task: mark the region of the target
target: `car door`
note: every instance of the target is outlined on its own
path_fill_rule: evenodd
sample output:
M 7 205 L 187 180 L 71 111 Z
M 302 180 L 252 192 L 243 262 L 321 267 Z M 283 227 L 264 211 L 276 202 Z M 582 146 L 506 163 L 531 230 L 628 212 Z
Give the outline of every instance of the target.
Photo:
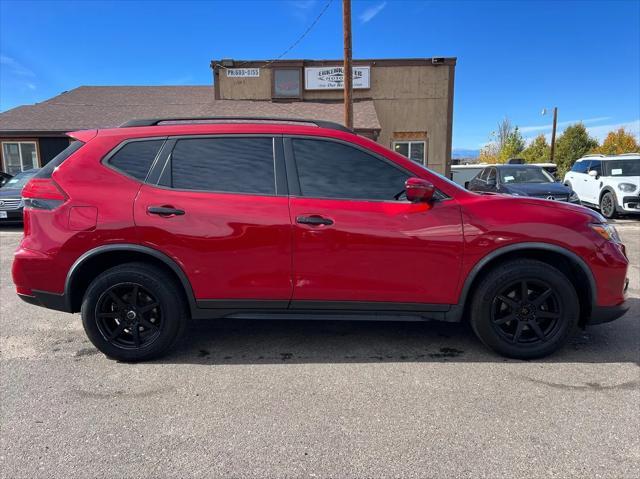
M 460 208 L 455 200 L 440 196 L 434 204 L 410 203 L 402 198 L 405 180 L 413 175 L 388 160 L 354 145 L 328 139 L 285 138 L 288 177 L 293 181 L 288 185 L 292 194 L 290 204 L 294 233 L 293 267 L 294 285 L 292 307 L 331 307 L 339 302 L 341 309 L 348 307 L 358 309 L 370 303 L 377 307 L 382 303 L 453 303 L 461 263 L 463 239 Z
M 601 187 L 602 164 L 602 160 L 591 160 L 587 172 L 586 177 L 587 181 L 583 183 L 583 195 L 586 201 L 593 204 L 599 204 L 599 195 Z M 596 176 L 592 176 L 588 173 L 594 170 L 597 174 Z
M 581 201 L 587 201 L 585 194 L 587 190 L 587 186 L 586 184 L 589 180 L 587 173 L 590 164 L 590 160 L 578 160 L 573 166 L 566 176 L 565 183 L 570 183 L 572 189 L 578 196 Z
M 262 306 L 286 307 L 292 295 L 291 272 L 291 230 L 281 138 L 268 136 L 233 136 L 195 137 L 171 138 L 163 150 L 164 164 L 155 168 L 136 199 L 134 216 L 141 243 L 163 252 L 175 260 L 185 272 L 190 281 L 200 307 L 239 307 Z

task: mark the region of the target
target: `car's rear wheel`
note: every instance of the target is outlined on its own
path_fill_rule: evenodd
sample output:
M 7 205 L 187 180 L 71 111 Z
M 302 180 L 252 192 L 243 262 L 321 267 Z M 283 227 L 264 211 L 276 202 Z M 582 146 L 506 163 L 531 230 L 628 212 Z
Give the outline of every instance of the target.
M 600 208 L 602 215 L 609 219 L 615 218 L 617 210 L 616 207 L 616 199 L 613 193 L 607 190 L 602 196 L 600 203 Z
M 154 266 L 143 263 L 128 263 L 110 269 L 99 275 L 90 285 L 85 294 L 81 309 L 83 324 L 87 335 L 95 347 L 111 358 L 129 362 L 148 360 L 166 353 L 181 335 L 187 320 L 187 309 L 178 285 L 166 272 Z
M 566 341 L 578 322 L 579 314 L 579 301 L 573 285 L 563 273 L 548 264 L 534 260 L 516 260 L 504 264 L 492 270 L 483 279 L 476 290 L 472 303 L 471 324 L 477 336 L 488 346 L 495 351 L 508 357 L 523 359 L 531 359 L 545 356 L 559 349 Z

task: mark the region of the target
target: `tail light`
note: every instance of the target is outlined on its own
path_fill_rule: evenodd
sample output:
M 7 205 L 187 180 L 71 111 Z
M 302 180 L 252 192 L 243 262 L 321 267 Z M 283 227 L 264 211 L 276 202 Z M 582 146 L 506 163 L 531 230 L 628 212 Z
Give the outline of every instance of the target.
M 54 180 L 50 178 L 32 178 L 25 186 L 22 191 L 22 196 L 24 200 L 24 204 L 25 208 L 45 210 L 52 210 L 63 204 L 69 198 Z

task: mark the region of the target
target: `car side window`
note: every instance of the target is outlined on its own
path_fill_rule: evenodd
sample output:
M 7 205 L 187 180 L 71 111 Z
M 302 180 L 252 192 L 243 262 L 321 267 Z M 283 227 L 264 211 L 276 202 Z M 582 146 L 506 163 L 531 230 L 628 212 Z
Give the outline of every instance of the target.
M 293 139 L 292 142 L 302 195 L 308 197 L 365 200 L 380 200 L 393 201 L 403 192 L 405 183 L 409 176 L 405 171 L 355 147 L 332 141 L 308 139 Z
M 491 181 L 491 180 L 495 181 L 496 179 L 496 168 L 490 168 L 488 173 L 487 180 L 487 181 Z
M 108 159 L 107 163 L 127 174 L 141 181 L 144 181 L 155 158 L 165 140 L 163 139 L 154 140 L 134 141 L 125 144 L 119 149 Z
M 589 168 L 590 161 L 586 160 L 582 160 L 584 161 L 577 161 L 573 166 L 571 170 L 575 173 L 584 173 L 586 174 Z
M 599 160 L 593 160 L 589 166 L 589 171 L 592 170 L 594 170 L 598 172 L 598 176 L 602 174 L 602 162 Z
M 225 138 L 206 138 L 178 139 L 171 155 L 172 187 L 178 189 L 270 195 L 276 194 L 275 179 L 273 138 L 260 137 L 248 138 Z
M 475 179 L 478 180 L 486 181 L 487 176 L 488 172 L 488 168 L 484 168 L 476 177 Z

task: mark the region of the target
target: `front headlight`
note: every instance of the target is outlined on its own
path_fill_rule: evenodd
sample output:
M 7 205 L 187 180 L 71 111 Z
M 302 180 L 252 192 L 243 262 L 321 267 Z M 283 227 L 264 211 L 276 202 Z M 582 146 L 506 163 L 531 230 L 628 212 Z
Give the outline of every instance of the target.
M 616 229 L 613 225 L 606 223 L 599 223 L 595 224 L 590 224 L 590 227 L 603 238 L 608 241 L 616 242 L 617 243 L 621 243 L 620 237 Z
M 636 185 L 635 185 L 631 183 L 621 183 L 617 186 L 620 191 L 630 193 L 636 190 Z

